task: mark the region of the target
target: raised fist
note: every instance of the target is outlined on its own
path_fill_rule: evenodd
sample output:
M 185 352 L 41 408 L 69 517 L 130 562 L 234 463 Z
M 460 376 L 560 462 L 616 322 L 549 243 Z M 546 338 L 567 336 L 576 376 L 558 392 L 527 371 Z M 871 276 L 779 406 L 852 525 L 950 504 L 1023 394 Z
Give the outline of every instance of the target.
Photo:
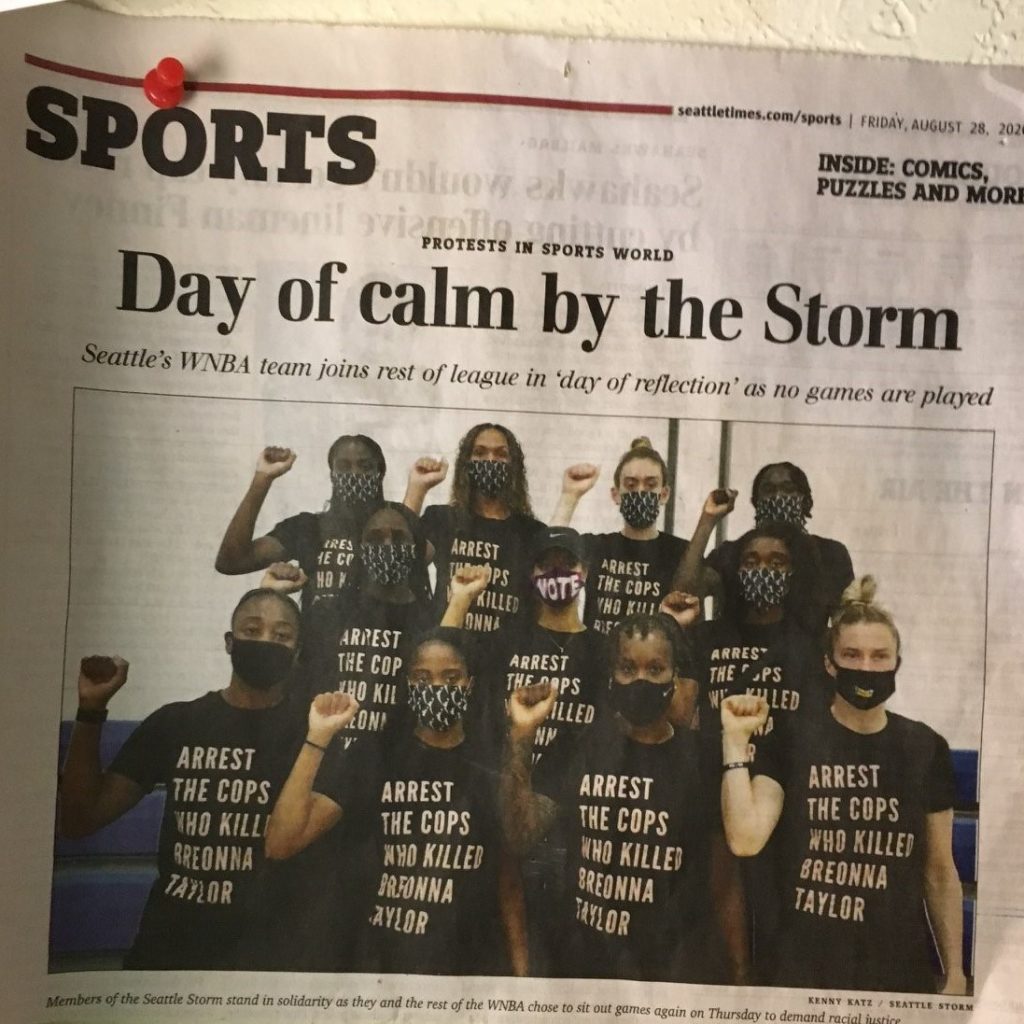
M 318 694 L 311 703 L 308 719 L 308 739 L 321 746 L 327 746 L 334 736 L 345 728 L 354 718 L 359 710 L 360 704 L 350 694 L 342 692 Z
M 449 466 L 445 458 L 438 459 L 428 456 L 424 456 L 415 461 L 409 471 L 409 484 L 425 489 L 430 489 L 443 482 L 447 475 Z
M 545 682 L 513 690 L 508 700 L 507 712 L 512 736 L 531 737 L 550 714 L 557 698 L 557 690 L 549 683 Z
M 707 497 L 702 509 L 702 513 L 716 521 L 721 519 L 733 511 L 738 493 L 736 489 L 714 489 Z
M 764 697 L 751 695 L 732 695 L 724 699 L 721 704 L 721 721 L 723 732 L 728 738 L 747 740 L 767 722 L 769 711 L 768 704 Z
M 701 602 L 699 598 L 693 595 L 679 591 L 674 591 L 667 594 L 658 610 L 672 617 L 681 628 L 685 629 L 698 620 L 701 614 Z
M 126 660 L 117 656 L 94 656 L 84 657 L 81 662 L 78 686 L 79 706 L 85 710 L 100 710 L 105 709 L 110 699 L 126 682 L 129 664 Z
M 289 562 L 274 562 L 267 568 L 260 583 L 260 587 L 274 590 L 287 595 L 301 590 L 308 581 L 307 575 L 299 566 Z
M 450 598 L 462 597 L 471 602 L 477 598 L 486 588 L 491 578 L 492 572 L 490 565 L 463 565 L 453 575 L 450 582 Z
M 564 472 L 562 482 L 562 493 L 574 495 L 580 497 L 592 489 L 599 476 L 600 470 L 598 466 L 588 463 L 581 463 L 568 467 Z
M 296 453 L 289 448 L 276 446 L 268 446 L 262 450 L 258 458 L 256 466 L 256 472 L 272 479 L 282 476 L 291 469 L 297 457 Z

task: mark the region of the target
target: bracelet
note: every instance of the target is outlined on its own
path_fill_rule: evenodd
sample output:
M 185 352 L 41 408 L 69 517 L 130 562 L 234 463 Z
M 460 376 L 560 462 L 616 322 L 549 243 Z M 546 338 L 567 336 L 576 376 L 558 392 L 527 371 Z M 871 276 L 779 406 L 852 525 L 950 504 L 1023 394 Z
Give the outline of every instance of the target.
M 108 716 L 108 709 L 104 708 L 92 709 L 78 707 L 75 719 L 78 722 L 94 724 L 101 724 L 107 720 Z
M 308 745 L 318 750 L 323 753 L 327 752 L 328 748 L 327 746 L 321 745 L 308 739 L 304 739 L 304 745 Z
M 723 773 L 734 769 L 745 768 L 749 768 L 751 762 L 747 761 L 736 761 L 734 762 L 725 763 L 722 767 Z

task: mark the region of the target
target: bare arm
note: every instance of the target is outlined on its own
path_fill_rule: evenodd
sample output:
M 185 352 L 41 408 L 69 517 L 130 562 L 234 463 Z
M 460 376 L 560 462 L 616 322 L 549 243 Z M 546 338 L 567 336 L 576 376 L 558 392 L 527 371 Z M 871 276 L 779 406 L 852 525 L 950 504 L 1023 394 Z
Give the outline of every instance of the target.
M 676 680 L 674 692 L 671 700 L 668 718 L 672 725 L 684 729 L 692 730 L 697 728 L 697 704 L 699 687 L 697 681 L 692 679 L 683 677 Z
M 500 854 L 498 882 L 500 913 L 512 974 L 517 977 L 527 977 L 529 972 L 529 952 L 525 905 L 521 876 L 517 862 L 504 848 Z
M 460 568 L 453 577 L 450 583 L 450 600 L 440 624 L 442 627 L 462 628 L 469 610 L 476 599 L 486 588 L 491 577 L 491 567 L 482 565 L 468 565 Z
M 719 930 L 725 949 L 729 965 L 729 979 L 732 984 L 750 984 L 750 965 L 746 902 L 738 859 L 729 850 L 722 833 L 715 828 L 711 837 L 711 876 L 712 900 Z
M 513 853 L 520 855 L 528 850 L 546 834 L 555 818 L 556 806 L 552 800 L 532 790 L 532 752 L 537 729 L 550 713 L 556 698 L 556 691 L 547 683 L 514 690 L 509 699 L 509 729 L 500 784 L 500 809 L 505 839 Z
M 733 509 L 737 494 L 734 490 L 715 489 L 706 499 L 692 537 L 673 577 L 672 589 L 703 596 L 711 592 L 717 580 L 717 574 L 703 564 L 704 555 L 711 537 L 719 522 Z
M 115 820 L 138 803 L 144 794 L 143 788 L 127 777 L 101 770 L 99 750 L 102 722 L 85 722 L 75 721 L 60 783 L 59 828 L 61 834 L 69 838 L 80 838 L 91 834 Z M 86 712 L 102 713 L 112 697 L 127 680 L 128 663 L 121 658 L 92 657 L 83 659 L 79 680 L 79 709 Z
M 261 452 L 253 478 L 244 496 L 227 527 L 215 560 L 215 569 L 222 574 L 234 575 L 255 571 L 286 558 L 288 554 L 277 539 L 268 535 L 253 540 L 257 519 L 267 494 L 274 480 L 288 472 L 297 457 L 289 448 L 268 447 Z
M 317 696 L 310 707 L 307 740 L 303 745 L 275 805 L 267 826 L 264 849 L 268 859 L 281 860 L 294 856 L 336 825 L 342 816 L 343 808 L 326 796 L 313 791 L 313 785 L 327 747 L 335 736 L 354 718 L 360 706 L 349 694 L 331 693 Z
M 928 913 L 945 973 L 945 982 L 940 991 L 944 994 L 961 995 L 966 993 L 966 979 L 963 969 L 963 889 L 952 853 L 952 835 L 953 813 L 952 809 L 928 814 L 926 820 L 924 878 L 924 893 Z
M 752 780 L 748 767 L 723 770 L 721 795 L 724 830 L 729 849 L 737 856 L 752 856 L 760 852 L 774 830 L 782 811 L 784 792 L 779 783 L 765 775 L 757 775 Z M 726 698 L 721 704 L 723 765 L 749 762 L 749 738 L 767 720 L 768 708 L 764 698 L 745 695 L 735 695 Z

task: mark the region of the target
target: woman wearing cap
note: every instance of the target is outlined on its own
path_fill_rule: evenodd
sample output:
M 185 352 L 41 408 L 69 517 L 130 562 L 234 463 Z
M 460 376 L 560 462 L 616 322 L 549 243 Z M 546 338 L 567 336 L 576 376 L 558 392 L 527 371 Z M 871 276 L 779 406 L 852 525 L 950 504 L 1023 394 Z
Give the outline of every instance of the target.
M 580 534 L 568 527 L 548 527 L 536 534 L 531 545 L 529 578 L 533 593 L 525 611 L 496 634 L 496 650 L 485 677 L 485 692 L 496 751 L 502 749 L 506 726 L 506 703 L 517 689 L 548 686 L 556 694 L 552 710 L 534 734 L 532 757 L 534 765 L 543 760 L 547 751 L 576 742 L 593 723 L 607 686 L 607 666 L 603 635 L 587 629 L 580 618 L 579 607 L 586 578 Z M 563 900 L 567 839 L 563 829 L 552 829 L 521 862 L 529 932 L 530 975 L 550 976 L 562 938 L 562 920 L 548 911 Z
M 448 600 L 448 582 L 461 565 L 486 564 L 492 569 L 490 586 L 466 620 L 464 628 L 476 632 L 492 632 L 511 620 L 519 611 L 530 592 L 526 574 L 530 538 L 543 527 L 532 515 L 523 451 L 513 433 L 505 426 L 486 422 L 472 427 L 460 441 L 448 505 L 432 505 L 422 513 L 424 530 L 434 549 L 437 578 L 434 598 L 439 617 Z M 413 464 L 404 503 L 419 514 L 428 491 L 442 482 L 447 474 L 447 462 L 426 456 Z
M 769 710 L 763 696 L 731 696 L 722 703 L 722 811 L 728 844 L 740 857 L 756 854 L 775 831 L 782 840 L 785 885 L 775 984 L 799 987 L 934 992 L 937 986 L 929 964 L 926 907 L 945 973 L 940 992 L 962 995 L 967 987 L 962 964 L 962 888 L 952 856 L 953 774 L 947 742 L 927 726 L 887 710 L 901 660 L 900 638 L 892 616 L 875 602 L 875 580 L 865 576 L 847 589 L 827 635 L 826 670 L 836 689 L 827 715 L 783 745 L 765 741 L 752 764 L 747 753 L 751 736 L 764 724 Z

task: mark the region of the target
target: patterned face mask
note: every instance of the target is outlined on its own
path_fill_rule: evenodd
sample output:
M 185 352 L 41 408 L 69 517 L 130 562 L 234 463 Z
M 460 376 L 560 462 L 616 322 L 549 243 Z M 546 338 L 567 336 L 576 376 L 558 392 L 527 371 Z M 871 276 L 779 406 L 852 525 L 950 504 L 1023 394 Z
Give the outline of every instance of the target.
M 802 529 L 806 521 L 804 510 L 805 499 L 803 495 L 797 494 L 778 493 L 771 496 L 759 499 L 755 505 L 755 522 L 757 526 L 772 522 L 779 522 L 791 524 Z
M 434 732 L 446 732 L 463 718 L 468 708 L 469 686 L 451 683 L 440 685 L 432 685 L 428 683 L 416 684 L 410 683 L 408 701 L 410 707 L 420 724 Z
M 660 510 L 659 494 L 655 491 L 627 491 L 621 493 L 619 507 L 621 515 L 627 524 L 636 529 L 644 529 L 654 524 L 658 517 Z
M 782 605 L 789 591 L 791 573 L 773 568 L 764 567 L 756 569 L 741 568 L 738 574 L 743 600 L 761 612 Z
M 509 463 L 488 459 L 471 459 L 468 464 L 467 470 L 472 487 L 485 497 L 497 497 L 505 488 L 508 482 L 510 467 Z
M 364 473 L 331 470 L 334 500 L 339 504 L 347 506 L 374 503 L 382 500 L 382 474 L 378 472 Z
M 410 543 L 387 544 L 373 543 L 361 543 L 359 550 L 360 559 L 370 579 L 378 585 L 389 585 L 404 584 L 409 580 L 415 561 L 415 545 Z

